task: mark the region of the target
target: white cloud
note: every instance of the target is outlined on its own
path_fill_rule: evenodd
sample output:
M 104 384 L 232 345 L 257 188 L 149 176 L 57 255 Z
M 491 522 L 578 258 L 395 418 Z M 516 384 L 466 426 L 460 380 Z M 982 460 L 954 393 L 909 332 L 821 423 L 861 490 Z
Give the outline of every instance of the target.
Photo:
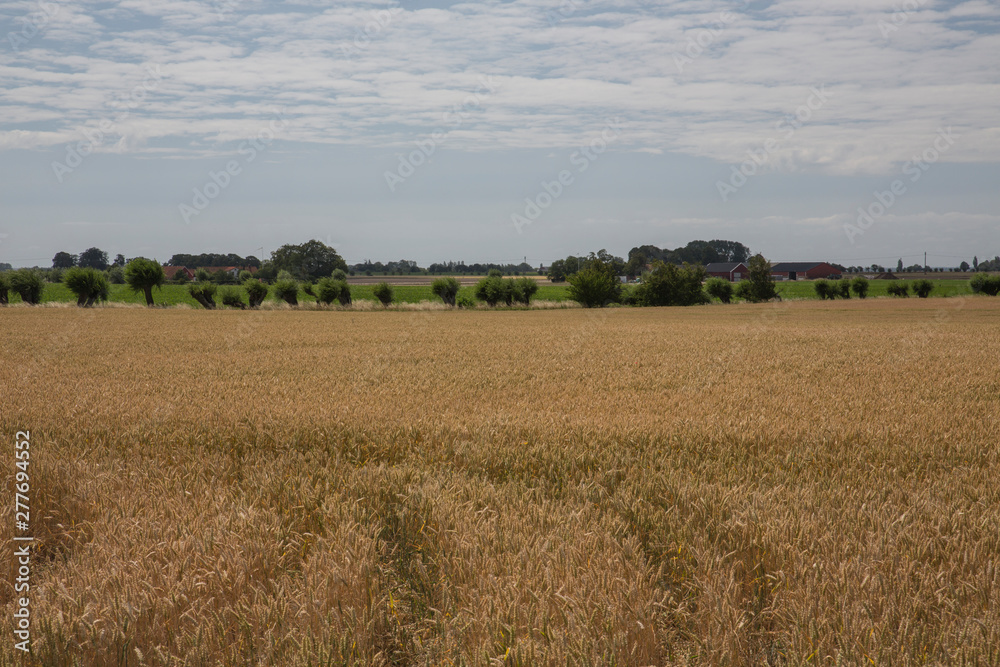
M 495 76 L 499 90 L 483 99 L 449 135 L 450 146 L 475 150 L 518 147 L 562 148 L 574 146 L 608 116 L 623 116 L 630 125 L 620 149 L 678 152 L 732 163 L 775 133 L 775 125 L 802 105 L 812 86 L 825 85 L 831 98 L 782 148 L 771 166 L 781 169 L 820 169 L 841 173 L 890 172 L 941 125 L 961 127 L 962 140 L 945 159 L 952 161 L 994 161 L 1000 151 L 992 100 L 1000 99 L 1000 83 L 994 63 L 1000 44 L 995 24 L 1000 10 L 988 2 L 926 2 L 884 35 L 878 22 L 895 20 L 894 2 L 777 0 L 762 11 L 743 11 L 741 1 L 615 2 L 536 0 L 467 2 L 444 8 L 409 9 L 405 3 L 356 1 L 336 6 L 281 5 L 249 0 L 123 0 L 112 9 L 79 0 L 64 2 L 44 30 L 19 49 L 0 52 L 0 148 L 47 147 L 114 113 L 108 102 L 128 94 L 150 63 L 161 67 L 164 78 L 120 126 L 127 150 L 146 151 L 171 143 L 179 151 L 238 140 L 266 120 L 275 106 L 284 107 L 292 119 L 287 138 L 305 142 L 382 146 L 405 143 L 440 129 L 444 115 L 477 89 L 480 75 Z M 34 3 L 18 2 L 3 11 L 9 18 L 30 14 Z M 674 54 L 691 57 L 679 70 Z

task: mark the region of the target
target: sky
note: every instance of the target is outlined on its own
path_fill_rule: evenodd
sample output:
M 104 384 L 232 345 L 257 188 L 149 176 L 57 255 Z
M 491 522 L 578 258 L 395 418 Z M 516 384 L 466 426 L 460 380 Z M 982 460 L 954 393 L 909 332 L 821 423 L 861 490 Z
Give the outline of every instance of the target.
M 849 265 L 916 263 L 945 266 L 1000 255 L 1000 4 L 983 0 L 678 0 L 367 0 L 275 2 L 264 0 L 6 0 L 0 14 L 0 263 L 49 266 L 56 251 L 78 253 L 90 247 L 166 261 L 173 253 L 230 252 L 267 258 L 279 245 L 317 239 L 336 248 L 348 262 L 393 260 L 544 263 L 601 249 L 623 256 L 639 244 L 673 248 L 698 238 L 738 240 L 772 260 L 831 261 Z

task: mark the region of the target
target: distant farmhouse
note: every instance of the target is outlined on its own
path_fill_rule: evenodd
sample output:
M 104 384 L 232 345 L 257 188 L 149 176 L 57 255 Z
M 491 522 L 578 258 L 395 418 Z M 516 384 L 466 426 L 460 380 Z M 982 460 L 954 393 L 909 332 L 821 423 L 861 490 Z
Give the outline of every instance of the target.
M 743 262 L 737 263 L 710 263 L 705 266 L 708 277 L 717 277 L 724 278 L 732 282 L 736 282 L 749 277 L 749 269 Z
M 827 262 L 780 262 L 772 265 L 771 274 L 775 280 L 795 280 L 828 278 L 837 279 L 841 278 L 841 271 Z
M 182 266 L 163 266 L 164 275 L 167 280 L 175 280 L 177 273 L 183 273 L 189 281 L 194 279 L 194 272 L 187 268 Z

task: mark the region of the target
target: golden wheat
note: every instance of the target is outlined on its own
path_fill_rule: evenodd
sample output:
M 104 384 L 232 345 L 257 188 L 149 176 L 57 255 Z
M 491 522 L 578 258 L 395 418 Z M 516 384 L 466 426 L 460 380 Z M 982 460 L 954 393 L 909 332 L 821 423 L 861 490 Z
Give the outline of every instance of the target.
M 12 646 L 13 578 L 1 582 L 0 664 L 90 665 L 403 664 L 527 665 L 1000 664 L 1000 405 L 998 301 L 967 298 L 657 309 L 383 312 L 0 309 L 0 432 L 9 443 L 18 429 L 32 432 L 32 517 L 36 544 L 31 594 L 33 658 L 26 662 Z M 13 549 L 13 447 L 8 448 L 1 540 L 8 558 Z

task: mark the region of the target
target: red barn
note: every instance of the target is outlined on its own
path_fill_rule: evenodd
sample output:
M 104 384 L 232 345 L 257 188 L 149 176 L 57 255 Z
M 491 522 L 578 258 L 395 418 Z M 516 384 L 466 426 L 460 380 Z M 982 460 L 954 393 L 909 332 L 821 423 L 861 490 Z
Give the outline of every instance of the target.
M 784 280 L 816 279 L 827 278 L 840 279 L 841 271 L 828 263 L 822 262 L 780 262 L 772 265 L 771 274 L 775 279 Z
M 710 263 L 705 266 L 708 277 L 719 277 L 724 278 L 732 282 L 736 282 L 749 277 L 749 271 L 746 265 L 741 262 L 739 263 Z

